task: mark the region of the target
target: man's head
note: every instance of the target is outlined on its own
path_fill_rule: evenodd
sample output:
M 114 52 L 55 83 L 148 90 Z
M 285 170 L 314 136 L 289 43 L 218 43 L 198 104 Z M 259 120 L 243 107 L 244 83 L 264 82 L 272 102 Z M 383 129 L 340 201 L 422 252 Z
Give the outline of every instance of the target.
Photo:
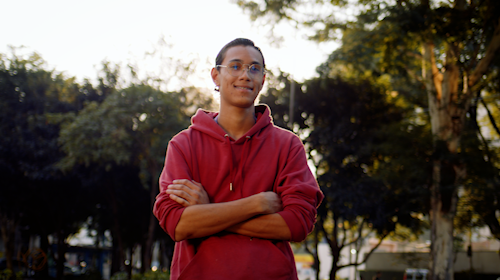
M 265 81 L 265 73 L 263 57 L 262 53 L 258 47 L 256 47 L 252 41 L 247 39 L 235 39 L 223 47 L 216 59 L 216 66 L 211 70 L 211 75 L 215 85 L 215 90 L 220 92 L 221 106 L 233 106 L 243 108 L 248 108 L 253 106 L 255 100 L 263 86 Z
M 224 60 L 227 50 L 231 48 L 231 47 L 240 46 L 250 46 L 256 49 L 260 54 L 262 58 L 262 65 L 265 69 L 265 62 L 264 57 L 260 48 L 256 46 L 255 45 L 253 41 L 245 38 L 238 38 L 228 43 L 221 49 L 216 58 L 215 64 L 217 69 L 218 70 L 219 70 L 219 66 L 218 68 L 217 65 L 221 65 Z

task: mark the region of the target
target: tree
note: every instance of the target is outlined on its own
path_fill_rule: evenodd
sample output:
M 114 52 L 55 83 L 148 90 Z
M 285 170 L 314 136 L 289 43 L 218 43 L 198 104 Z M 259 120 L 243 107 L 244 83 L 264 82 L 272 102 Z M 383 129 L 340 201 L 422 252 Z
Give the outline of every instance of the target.
M 500 108 L 498 96 L 500 93 L 500 81 L 498 78 L 500 63 L 500 57 L 496 57 L 496 61 L 492 66 L 492 75 L 489 75 L 485 84 L 482 94 L 473 100 L 470 111 L 470 120 L 467 127 L 468 129 L 467 141 L 477 145 L 476 147 L 469 148 L 468 156 L 472 158 L 467 166 L 469 176 L 466 184 L 474 195 L 473 205 L 475 212 L 479 214 L 481 222 L 488 226 L 493 236 L 500 240 L 500 221 L 495 212 L 500 209 L 500 174 L 500 152 L 498 144 L 500 137 L 500 131 L 498 121 L 500 118 Z M 480 119 L 477 108 L 482 106 L 487 115 Z M 482 129 L 485 125 L 486 129 Z
M 397 73 L 411 77 L 414 85 L 420 88 L 427 98 L 434 145 L 433 176 L 431 187 L 431 207 L 432 235 L 431 249 L 432 263 L 431 272 L 433 280 L 453 279 L 453 221 L 456 213 L 458 200 L 457 189 L 465 182 L 467 170 L 460 151 L 460 142 L 466 117 L 471 101 L 481 89 L 491 72 L 490 64 L 497 57 L 500 46 L 500 2 L 492 0 L 458 0 L 450 1 L 410 0 L 400 0 L 391 2 L 375 0 L 351 1 L 315 1 L 322 8 L 314 10 L 307 6 L 312 13 L 301 13 L 301 1 L 270 1 L 260 2 L 240 0 L 238 4 L 251 12 L 253 18 L 271 15 L 277 21 L 284 19 L 295 21 L 297 25 L 311 28 L 315 33 L 309 38 L 320 41 L 335 39 L 339 30 L 345 34 L 351 30 L 361 30 L 372 36 L 366 39 L 378 46 L 372 50 L 379 56 L 375 66 L 379 71 L 387 73 Z M 346 8 L 349 3 L 356 3 L 354 9 L 359 12 L 356 18 L 340 20 L 346 18 L 334 13 L 335 7 Z M 414 67 L 420 61 L 420 73 Z
M 10 56 L 0 55 L 0 127 L 2 137 L 0 141 L 0 171 L 3 181 L 0 191 L 0 217 L 2 224 L 2 238 L 5 244 L 8 267 L 12 269 L 15 246 L 14 238 L 16 230 L 22 227 L 23 236 L 39 234 L 45 247 L 43 251 L 48 252 L 48 242 L 44 242 L 49 234 L 54 234 L 59 242 L 57 258 L 58 278 L 62 277 L 64 263 L 65 241 L 69 235 L 76 232 L 79 226 L 87 217 L 85 212 L 86 204 L 81 199 L 83 194 L 79 184 L 69 175 L 62 174 L 54 165 L 63 156 L 56 145 L 60 127 L 47 121 L 51 113 L 68 113 L 77 109 L 80 101 L 79 87 L 74 83 L 74 78 L 67 79 L 62 75 L 46 69 L 45 61 L 35 53 L 28 55 L 17 55 L 14 48 Z M 22 241 L 21 248 L 17 247 L 17 253 L 24 253 L 26 240 Z
M 162 168 L 166 145 L 171 137 L 187 126 L 189 122 L 188 116 L 197 105 L 210 104 L 210 100 L 193 88 L 182 89 L 178 92 L 170 92 L 166 93 L 149 85 L 142 84 L 132 84 L 122 89 L 117 89 L 106 97 L 102 103 L 92 102 L 87 104 L 83 110 L 76 116 L 64 125 L 59 139 L 66 156 L 58 165 L 66 171 L 81 163 L 86 166 L 96 165 L 108 172 L 125 165 L 139 166 L 141 171 L 135 174 L 149 194 L 149 198 L 144 209 L 148 211 L 144 230 L 145 234 L 135 241 L 141 245 L 142 261 L 141 271 L 148 269 L 151 263 L 151 251 L 155 238 L 154 233 L 158 225 L 156 218 L 152 214 L 151 209 L 158 191 L 158 178 Z M 113 211 L 113 236 L 119 249 L 117 262 L 123 266 L 125 245 L 122 239 L 121 234 L 125 225 L 130 220 L 124 219 L 122 223 L 119 218 L 123 212 L 119 205 L 126 206 L 115 199 L 122 188 L 122 181 L 115 181 L 102 184 L 111 191 L 108 197 L 110 206 Z M 144 221 L 144 216 L 137 222 Z M 123 270 L 124 268 L 117 267 L 116 269 Z
M 464 199 L 467 203 L 459 201 L 459 210 L 457 216 L 457 227 L 463 231 L 470 231 L 471 227 L 488 226 L 492 234 L 495 238 L 500 239 L 500 224 L 495 212 L 499 209 L 498 199 L 500 198 L 500 177 L 499 152 L 498 146 L 495 144 L 495 140 L 500 138 L 500 131 L 494 127 L 497 126 L 494 115 L 498 113 L 498 100 L 490 99 L 487 94 L 484 98 L 478 99 L 474 99 L 471 105 L 468 116 L 461 145 L 467 167 L 468 175 L 462 191 L 465 192 Z M 485 130 L 489 136 L 485 135 L 481 128 L 477 110 L 481 103 L 487 111 L 486 122 L 491 125 Z
M 345 80 L 340 77 L 321 76 L 307 81 L 302 85 L 295 83 L 296 101 L 292 125 L 299 135 L 304 135 L 306 148 L 316 168 L 318 182 L 325 196 L 325 200 L 318 209 L 318 219 L 314 235 L 316 244 L 319 237 L 325 238 L 331 250 L 333 258 L 330 279 L 335 279 L 336 272 L 344 267 L 360 265 L 365 262 L 382 241 L 396 230 L 396 226 L 404 226 L 416 231 L 421 230 L 422 222 L 410 213 L 425 211 L 425 204 L 420 203 L 426 194 L 420 187 L 430 177 L 425 168 L 412 168 L 416 161 L 425 166 L 430 157 L 431 148 L 426 149 L 420 143 L 430 142 L 424 135 L 430 135 L 428 129 L 403 118 L 414 113 L 409 109 L 396 105 L 400 99 L 387 94 L 383 86 L 378 86 L 367 80 L 359 79 Z M 271 105 L 275 123 L 283 125 L 285 119 L 292 120 L 288 108 L 290 87 L 294 85 L 288 81 L 286 75 L 278 77 L 286 86 L 282 88 L 270 86 L 269 92 L 261 97 L 261 101 Z M 357 254 L 354 260 L 341 260 L 341 250 L 353 247 L 359 252 L 360 246 L 369 237 L 375 235 L 379 238 L 379 243 L 363 256 Z M 317 273 L 319 266 L 319 260 L 315 254 Z M 403 174 L 407 176 L 398 176 L 394 174 Z

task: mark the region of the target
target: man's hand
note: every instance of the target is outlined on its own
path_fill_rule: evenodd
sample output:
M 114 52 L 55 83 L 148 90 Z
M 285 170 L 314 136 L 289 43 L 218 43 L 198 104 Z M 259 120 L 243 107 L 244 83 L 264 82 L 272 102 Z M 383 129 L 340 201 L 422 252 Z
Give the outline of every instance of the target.
M 168 186 L 166 192 L 172 200 L 186 207 L 188 206 L 200 204 L 206 204 L 210 203 L 208 195 L 201 184 L 193 180 L 182 179 L 178 180 L 174 180 L 171 185 Z
M 271 191 L 266 191 L 268 192 L 263 192 L 255 195 L 260 198 L 260 200 L 261 210 L 262 214 L 272 214 L 278 212 L 282 210 L 282 205 L 280 197 L 275 193 Z

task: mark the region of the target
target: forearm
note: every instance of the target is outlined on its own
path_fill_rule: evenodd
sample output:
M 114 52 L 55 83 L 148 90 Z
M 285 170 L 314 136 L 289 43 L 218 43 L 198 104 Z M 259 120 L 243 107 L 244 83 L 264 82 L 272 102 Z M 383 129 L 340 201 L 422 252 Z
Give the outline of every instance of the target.
M 257 195 L 229 202 L 192 205 L 186 208 L 183 212 L 175 230 L 175 237 L 176 241 L 187 239 L 198 238 L 208 236 L 223 231 L 229 227 L 249 219 L 264 212 Z
M 279 214 L 275 213 L 273 214 L 261 215 L 239 223 L 233 225 L 226 229 L 226 231 L 248 236 L 266 239 L 287 240 L 291 240 L 291 234 L 289 229 L 284 219 Z

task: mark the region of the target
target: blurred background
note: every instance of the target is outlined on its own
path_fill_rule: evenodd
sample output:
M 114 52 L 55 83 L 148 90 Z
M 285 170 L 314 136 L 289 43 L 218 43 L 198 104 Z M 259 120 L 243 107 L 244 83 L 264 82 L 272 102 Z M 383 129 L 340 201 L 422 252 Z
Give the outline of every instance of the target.
M 269 104 L 276 125 L 293 131 L 303 139 L 311 167 L 326 198 L 318 210 L 317 225 L 305 242 L 292 244 L 300 279 L 497 279 L 500 275 L 500 129 L 500 2 L 496 0 L 370 0 L 298 1 L 294 0 L 130 1 L 2 1 L 0 47 L 0 279 L 168 279 L 174 243 L 160 228 L 151 212 L 169 138 L 188 126 L 196 108 L 218 110 L 218 97 L 209 74 L 217 54 L 224 44 L 238 37 L 250 38 L 262 49 L 269 72 L 258 102 Z

